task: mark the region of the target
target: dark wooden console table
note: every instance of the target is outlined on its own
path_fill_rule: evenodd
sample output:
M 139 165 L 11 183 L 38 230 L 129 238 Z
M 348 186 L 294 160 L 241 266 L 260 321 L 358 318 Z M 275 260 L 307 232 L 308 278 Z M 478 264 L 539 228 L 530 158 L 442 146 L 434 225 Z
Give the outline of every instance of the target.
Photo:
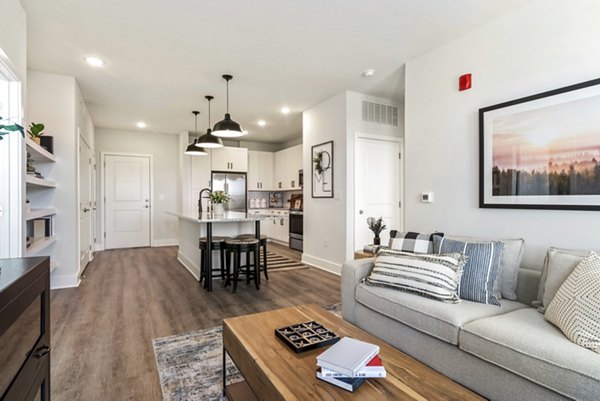
M 0 259 L 0 401 L 26 401 L 33 400 L 50 401 L 50 260 L 47 256 L 34 258 Z

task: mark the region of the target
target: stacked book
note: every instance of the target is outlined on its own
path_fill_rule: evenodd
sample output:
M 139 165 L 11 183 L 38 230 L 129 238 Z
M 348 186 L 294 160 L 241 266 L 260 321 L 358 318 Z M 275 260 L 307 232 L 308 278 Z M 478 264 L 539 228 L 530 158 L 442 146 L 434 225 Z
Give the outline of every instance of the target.
M 316 376 L 321 380 L 335 385 L 348 391 L 353 392 L 368 378 L 386 378 L 386 371 L 379 356 L 380 351 L 379 346 L 348 337 L 345 337 L 317 357 L 317 371 Z

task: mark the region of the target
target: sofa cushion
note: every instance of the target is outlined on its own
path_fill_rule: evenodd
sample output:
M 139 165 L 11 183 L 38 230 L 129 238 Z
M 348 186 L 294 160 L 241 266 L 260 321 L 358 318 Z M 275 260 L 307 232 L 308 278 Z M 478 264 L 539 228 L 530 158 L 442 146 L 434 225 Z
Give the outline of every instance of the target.
M 451 344 L 457 345 L 459 328 L 471 321 L 485 317 L 492 316 L 527 307 L 526 305 L 512 301 L 503 301 L 501 307 L 462 300 L 457 304 L 444 303 L 417 295 L 384 288 L 369 286 L 361 282 L 356 288 L 355 297 L 357 302 L 392 319 Z
M 571 398 L 585 400 L 600 400 L 600 356 L 592 351 L 572 343 L 554 326 L 545 320 L 544 316 L 531 307 L 501 315 L 475 320 L 463 326 L 459 336 L 459 347 L 463 350 L 564 395 Z
M 458 294 L 458 288 L 466 258 L 460 253 L 442 255 L 416 254 L 389 249 L 380 249 L 377 255 L 374 267 L 365 282 L 369 285 L 383 287 L 414 293 L 444 302 L 456 303 L 460 301 Z
M 501 255 L 497 277 L 494 286 L 494 294 L 499 299 L 500 297 L 511 300 L 517 300 L 517 287 L 519 271 L 524 252 L 524 240 L 519 237 L 514 239 L 503 239 L 497 240 L 504 243 L 504 249 Z M 445 236 L 449 239 L 466 242 L 487 242 L 491 241 L 490 239 L 461 236 Z
M 579 263 L 558 290 L 547 308 L 545 316 L 548 321 L 554 324 L 574 343 L 600 354 L 600 258 L 595 252 L 591 252 L 589 256 Z
M 588 256 L 589 251 L 572 250 L 568 250 L 556 248 L 549 248 L 546 255 L 538 292 L 538 302 L 539 306 L 538 311 L 544 313 L 546 309 L 554 297 L 559 288 L 579 263 Z
M 429 254 L 433 254 L 433 237 L 438 236 L 443 237 L 444 233 L 430 233 L 406 232 L 400 232 L 393 230 L 390 235 L 389 248 L 401 251 L 414 253 Z
M 434 254 L 440 254 L 454 252 L 461 252 L 468 256 L 468 259 L 464 269 L 459 288 L 459 294 L 460 298 L 477 302 L 495 305 L 500 305 L 499 301 L 493 291 L 494 283 L 497 277 L 500 257 L 504 248 L 504 244 L 498 241 L 482 242 L 465 242 L 434 236 Z

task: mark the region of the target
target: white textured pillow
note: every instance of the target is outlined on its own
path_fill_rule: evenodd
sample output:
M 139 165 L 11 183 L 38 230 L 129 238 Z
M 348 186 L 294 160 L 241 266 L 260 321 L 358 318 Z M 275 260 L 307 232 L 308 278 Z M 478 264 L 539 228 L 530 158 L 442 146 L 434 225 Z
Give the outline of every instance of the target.
M 460 301 L 458 291 L 460 280 L 467 258 L 460 253 L 454 253 L 438 255 L 416 254 L 388 249 L 380 249 L 377 255 L 374 268 L 366 280 L 367 285 L 385 287 L 417 294 L 445 302 L 456 303 Z
M 561 286 L 547 308 L 545 315 L 546 319 L 555 325 L 574 343 L 600 354 L 600 258 L 595 252 L 591 252 L 588 257 L 579 263 Z

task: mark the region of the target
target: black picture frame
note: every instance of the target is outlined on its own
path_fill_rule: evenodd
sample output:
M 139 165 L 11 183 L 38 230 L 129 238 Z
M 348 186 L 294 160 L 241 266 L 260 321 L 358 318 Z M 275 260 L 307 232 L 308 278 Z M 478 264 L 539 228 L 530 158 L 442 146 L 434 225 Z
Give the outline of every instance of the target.
M 600 79 L 595 79 L 479 109 L 479 208 L 563 210 L 600 210 L 600 113 L 585 112 L 600 106 Z M 592 134 L 588 127 L 594 127 L 598 134 Z
M 311 147 L 311 184 L 311 194 L 312 198 L 334 198 L 334 141 L 328 141 Z

